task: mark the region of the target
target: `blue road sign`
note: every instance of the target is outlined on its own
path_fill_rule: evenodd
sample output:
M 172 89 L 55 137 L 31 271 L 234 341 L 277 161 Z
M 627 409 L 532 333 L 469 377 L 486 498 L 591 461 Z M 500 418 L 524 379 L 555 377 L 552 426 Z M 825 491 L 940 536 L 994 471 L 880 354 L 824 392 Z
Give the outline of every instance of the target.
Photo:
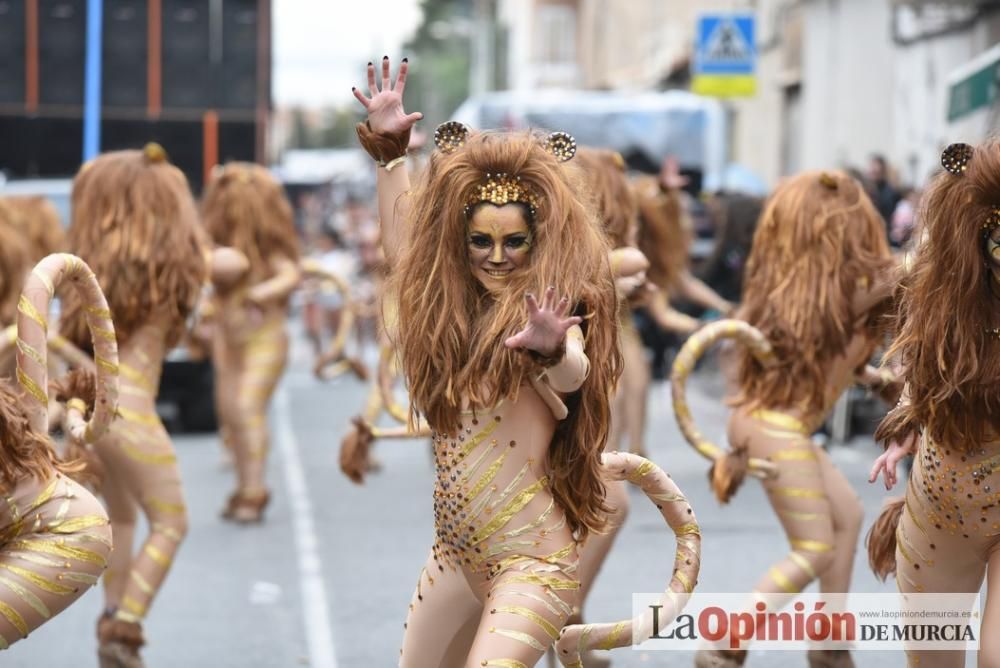
M 699 16 L 693 73 L 697 75 L 754 75 L 757 53 L 755 38 L 755 19 L 753 15 L 743 14 L 715 14 Z

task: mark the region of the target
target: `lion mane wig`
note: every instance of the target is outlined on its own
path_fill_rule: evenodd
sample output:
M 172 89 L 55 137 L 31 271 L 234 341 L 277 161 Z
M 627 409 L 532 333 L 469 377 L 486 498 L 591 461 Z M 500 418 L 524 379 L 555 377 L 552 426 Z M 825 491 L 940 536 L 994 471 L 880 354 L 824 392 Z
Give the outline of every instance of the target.
M 670 293 L 676 290 L 681 276 L 688 268 L 691 231 L 685 224 L 684 213 L 679 193 L 662 191 L 656 177 L 642 177 L 634 181 L 633 186 L 638 205 L 639 219 L 639 248 L 651 264 L 645 273 L 651 283 Z
M 0 325 L 6 326 L 13 323 L 16 317 L 16 308 L 25 277 L 32 267 L 31 254 L 22 231 L 17 222 L 17 211 L 8 198 L 0 198 Z
M 612 248 L 627 246 L 637 230 L 638 205 L 625 172 L 625 164 L 621 155 L 614 151 L 581 146 L 570 164 L 578 168 L 586 184 L 586 190 L 592 198 L 592 205 L 600 217 Z
M 622 367 L 616 328 L 617 305 L 606 237 L 597 216 L 573 194 L 581 191 L 577 170 L 569 170 L 543 147 L 543 139 L 530 133 L 481 132 L 472 134 L 459 150 L 433 153 L 411 200 L 407 223 L 409 241 L 390 278 L 389 293 L 398 295 L 399 310 L 398 347 L 411 398 L 411 418 L 419 411 L 434 430 L 452 434 L 458 429 L 462 407 L 489 408 L 506 398 L 516 398 L 519 389 L 537 369 L 526 354 L 506 348 L 503 341 L 525 326 L 525 293 L 539 294 L 550 285 L 577 304 L 575 313 L 584 316 L 585 350 L 592 363 L 590 375 L 579 390 L 566 398 L 570 416 L 558 425 L 549 452 L 553 496 L 565 511 L 570 528 L 581 538 L 605 525 L 607 510 L 600 471 L 601 453 L 607 440 L 611 395 Z M 537 210 L 529 219 L 533 239 L 529 266 L 512 273 L 503 292 L 490 295 L 475 278 L 467 255 L 467 199 L 491 173 L 515 175 L 538 196 Z
M 860 327 L 868 327 L 874 339 L 877 313 L 855 313 L 853 304 L 861 291 L 882 279 L 892 263 L 883 221 L 859 183 L 844 172 L 808 171 L 791 178 L 780 185 L 766 203 L 756 231 L 746 268 L 740 317 L 763 332 L 774 348 L 777 364 L 767 369 L 746 350 L 741 353 L 739 391 L 733 403 L 744 407 L 778 409 L 800 407 L 813 416 L 825 410 L 826 379 L 831 361 L 843 354 Z
M 932 440 L 961 451 L 978 450 L 983 442 L 995 439 L 1000 432 L 1000 343 L 993 330 L 1000 326 L 1000 290 L 991 273 L 992 264 L 985 253 L 983 227 L 993 208 L 1000 206 L 1000 139 L 991 139 L 975 148 L 964 174 L 939 173 L 922 198 L 919 217 L 924 237 L 911 271 L 904 279 L 895 339 L 886 356 L 901 359 L 910 398 L 886 416 L 875 435 L 882 442 L 900 441 L 924 430 Z
M 59 212 L 49 200 L 41 196 L 15 196 L 7 199 L 15 214 L 14 223 L 22 232 L 30 248 L 32 263 L 36 263 L 48 255 L 64 251 L 66 247 L 66 235 L 62 225 Z
M 175 345 L 183 333 L 186 319 L 194 308 L 207 275 L 204 236 L 198 224 L 196 208 L 186 179 L 182 172 L 167 161 L 162 148 L 150 143 L 145 150 L 125 150 L 106 153 L 84 164 L 74 179 L 72 194 L 72 221 L 68 236 L 70 248 L 91 267 L 108 299 L 119 344 L 124 345 L 135 331 L 155 316 L 168 316 L 167 346 Z M 75 295 L 67 295 L 62 327 L 68 338 L 86 350 L 91 347 L 81 302 Z
M 236 248 L 246 256 L 250 263 L 250 283 L 256 283 L 271 277 L 273 272 L 268 260 L 277 255 L 297 263 L 300 253 L 292 209 L 279 182 L 264 167 L 248 162 L 230 162 L 221 169 L 217 169 L 206 189 L 202 202 L 202 218 L 208 233 L 216 245 Z

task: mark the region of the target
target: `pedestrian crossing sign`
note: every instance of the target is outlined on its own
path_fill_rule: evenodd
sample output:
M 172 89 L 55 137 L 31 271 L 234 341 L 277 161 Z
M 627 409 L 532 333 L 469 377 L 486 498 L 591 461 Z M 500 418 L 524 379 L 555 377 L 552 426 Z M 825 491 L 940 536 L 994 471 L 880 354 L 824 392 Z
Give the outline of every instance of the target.
M 756 91 L 756 70 L 757 49 L 755 39 L 755 18 L 751 13 L 701 15 L 698 20 L 697 39 L 692 70 L 692 91 L 698 94 L 717 97 L 753 96 Z

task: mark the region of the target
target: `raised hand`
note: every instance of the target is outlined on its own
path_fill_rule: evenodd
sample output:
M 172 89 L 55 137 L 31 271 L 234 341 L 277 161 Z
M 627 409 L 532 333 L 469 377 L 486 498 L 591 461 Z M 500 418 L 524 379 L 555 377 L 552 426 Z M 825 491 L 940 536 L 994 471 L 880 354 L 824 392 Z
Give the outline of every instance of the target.
M 569 310 L 569 299 L 565 296 L 557 302 L 555 287 L 549 286 L 545 292 L 540 306 L 534 295 L 529 293 L 525 296 L 528 315 L 528 322 L 520 332 L 508 338 L 504 344 L 509 348 L 531 350 L 545 357 L 552 357 L 564 347 L 567 330 L 583 321 L 579 316 L 565 317 Z
M 407 114 L 404 109 L 402 100 L 408 68 L 408 60 L 404 58 L 398 72 L 395 84 L 391 82 L 389 57 L 385 56 L 382 61 L 381 70 L 381 89 L 377 86 L 375 65 L 370 62 L 367 67 L 368 88 L 370 97 L 365 95 L 357 88 L 352 88 L 352 92 L 368 112 L 368 123 L 372 131 L 381 134 L 400 134 L 408 130 L 419 120 L 423 118 L 420 112 Z
M 883 454 L 877 458 L 870 472 L 869 482 L 874 484 L 881 472 L 883 477 L 886 489 L 890 490 L 897 482 L 896 470 L 898 462 L 908 455 L 914 455 L 917 435 L 911 435 L 902 442 L 892 442 Z

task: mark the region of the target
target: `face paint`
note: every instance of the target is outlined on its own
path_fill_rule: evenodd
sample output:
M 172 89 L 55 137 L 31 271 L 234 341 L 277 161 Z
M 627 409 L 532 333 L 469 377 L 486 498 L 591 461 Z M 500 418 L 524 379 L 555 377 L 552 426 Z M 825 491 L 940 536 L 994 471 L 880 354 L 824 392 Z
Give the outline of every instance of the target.
M 486 204 L 478 207 L 469 222 L 467 246 L 472 273 L 488 291 L 500 290 L 513 271 L 528 263 L 531 244 L 531 232 L 528 226 L 523 206 L 516 204 L 508 204 L 501 206 Z

